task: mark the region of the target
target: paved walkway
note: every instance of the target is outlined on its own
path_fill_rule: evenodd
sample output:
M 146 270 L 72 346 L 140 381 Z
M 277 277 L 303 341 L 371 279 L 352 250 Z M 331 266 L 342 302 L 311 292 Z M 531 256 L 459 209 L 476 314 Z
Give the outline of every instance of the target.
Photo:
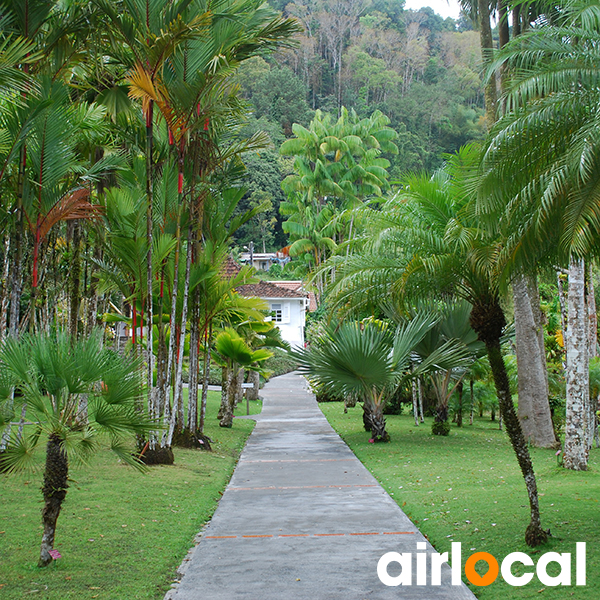
M 380 582 L 376 571 L 379 558 L 386 552 L 417 552 L 417 542 L 427 541 L 332 429 L 322 414 L 304 379 L 294 373 L 273 379 L 262 391 L 264 399 L 262 414 L 254 416 L 257 424 L 246 445 L 231 481 L 189 561 L 179 587 L 169 594 L 175 600 L 362 600 L 373 599 L 434 600 L 474 600 L 467 587 L 451 587 L 448 566 L 442 571 L 442 586 L 387 587 Z M 399 575 L 400 567 L 396 563 L 388 568 L 391 575 Z M 428 543 L 427 552 L 434 552 Z

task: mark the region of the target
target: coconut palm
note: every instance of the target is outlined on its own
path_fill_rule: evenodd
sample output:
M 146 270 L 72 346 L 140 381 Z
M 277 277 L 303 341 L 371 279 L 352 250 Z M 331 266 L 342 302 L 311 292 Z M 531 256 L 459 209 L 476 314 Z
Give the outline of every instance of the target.
M 46 454 L 42 489 L 44 504 L 42 511 L 43 532 L 39 566 L 46 566 L 51 562 L 57 522 L 68 487 L 69 468 L 72 463 L 89 461 L 105 441 L 124 463 L 139 467 L 141 463 L 131 454 L 133 437 L 147 432 L 151 424 L 136 404 L 140 397 L 139 365 L 102 347 L 102 335 L 98 331 L 88 338 L 76 341 L 65 332 L 35 336 L 25 335 L 19 340 L 8 338 L 0 352 L 0 363 L 2 370 L 2 401 L 5 405 L 11 402 L 11 388 L 17 388 L 22 393 L 21 400 L 33 422 L 27 435 L 19 439 L 14 438 L 2 458 L 1 467 L 14 473 L 35 467 L 35 451 L 45 446 Z M 86 414 L 81 414 L 81 397 L 87 397 Z M 0 415 L 11 418 L 3 410 Z

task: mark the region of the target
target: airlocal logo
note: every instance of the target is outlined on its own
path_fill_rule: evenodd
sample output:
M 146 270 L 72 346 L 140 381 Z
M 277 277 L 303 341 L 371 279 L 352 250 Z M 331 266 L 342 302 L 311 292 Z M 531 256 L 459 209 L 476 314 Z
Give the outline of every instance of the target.
M 477 586 L 488 586 L 496 580 L 499 572 L 508 585 L 519 587 L 530 583 L 534 576 L 534 572 L 528 572 L 518 576 L 512 573 L 512 566 L 517 562 L 526 567 L 534 567 L 534 560 L 523 552 L 513 552 L 506 556 L 500 565 L 494 556 L 486 552 L 476 552 L 468 557 L 464 566 L 464 573 L 469 582 Z M 537 561 L 535 573 L 540 582 L 546 586 L 572 586 L 572 568 L 571 553 L 548 552 L 541 555 Z M 387 552 L 378 560 L 377 573 L 381 582 L 387 586 L 413 586 L 413 566 L 412 553 Z M 416 585 L 427 586 L 427 561 L 430 565 L 432 586 L 440 586 L 442 577 L 442 565 L 448 562 L 448 552 L 441 553 L 416 553 Z M 586 542 L 577 542 L 575 561 L 575 586 L 586 586 Z M 456 586 L 461 585 L 462 567 L 462 558 L 461 543 L 453 542 L 451 546 L 452 565 L 451 570 L 451 585 Z M 388 566 L 393 563 L 398 563 L 401 567 L 401 573 L 396 576 L 388 575 Z M 560 573 L 554 576 L 548 574 L 547 570 L 549 563 L 559 563 Z M 487 563 L 488 569 L 485 575 L 479 575 L 474 566 L 480 561 Z M 417 542 L 417 550 L 426 550 L 426 542 Z

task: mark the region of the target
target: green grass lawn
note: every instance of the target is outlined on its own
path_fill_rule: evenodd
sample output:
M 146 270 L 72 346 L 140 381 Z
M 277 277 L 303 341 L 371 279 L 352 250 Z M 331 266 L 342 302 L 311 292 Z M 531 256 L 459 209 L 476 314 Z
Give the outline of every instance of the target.
M 208 401 L 206 434 L 214 441 L 213 452 L 175 449 L 175 465 L 152 467 L 145 475 L 119 463 L 115 455 L 107 451 L 100 452 L 88 468 L 73 467 L 70 471 L 71 482 L 58 522 L 55 547 L 64 557 L 45 569 L 36 567 L 41 539 L 41 472 L 24 476 L 0 476 L 0 599 L 15 600 L 26 598 L 101 600 L 161 599 L 175 577 L 177 568 L 193 543 L 194 536 L 213 513 L 222 492 L 230 478 L 241 450 L 254 425 L 252 420 L 235 420 L 232 429 L 220 429 L 216 417 L 220 394 L 210 392 Z M 245 400 L 236 410 L 237 415 L 246 414 Z M 260 412 L 259 402 L 251 402 L 251 412 Z
M 531 449 L 539 488 L 543 527 L 551 530 L 552 538 L 548 544 L 532 551 L 523 543 L 529 512 L 525 486 L 513 452 L 505 432 L 499 431 L 497 422 L 477 419 L 474 425 L 460 429 L 453 425 L 449 437 L 431 436 L 431 419 L 417 428 L 411 415 L 387 416 L 387 422 L 392 441 L 388 444 L 368 444 L 369 435 L 362 429 L 361 408 L 355 407 L 344 414 L 342 403 L 321 403 L 320 407 L 329 421 L 359 458 L 397 502 L 439 552 L 450 551 L 451 541 L 462 542 L 463 561 L 475 551 L 489 552 L 500 561 L 512 551 L 527 552 L 534 560 L 546 551 L 570 552 L 574 563 L 576 542 L 587 542 L 587 587 L 546 587 L 535 577 L 526 587 L 514 588 L 505 583 L 501 576 L 488 587 L 470 587 L 481 600 L 545 598 L 553 599 L 597 600 L 600 596 L 600 472 L 600 450 L 593 449 L 588 472 L 572 472 L 558 467 L 554 450 Z M 532 569 L 522 569 L 520 573 L 516 564 L 512 571 L 516 575 Z

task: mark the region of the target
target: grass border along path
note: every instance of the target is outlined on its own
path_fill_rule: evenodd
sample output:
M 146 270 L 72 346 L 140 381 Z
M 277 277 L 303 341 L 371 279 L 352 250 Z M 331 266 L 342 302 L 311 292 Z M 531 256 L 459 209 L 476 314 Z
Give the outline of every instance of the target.
M 369 436 L 362 427 L 362 408 L 358 406 L 343 414 L 343 403 L 321 403 L 320 407 L 331 424 L 357 456 L 425 535 L 439 552 L 450 551 L 451 541 L 462 542 L 463 561 L 476 551 L 490 552 L 500 562 L 509 552 L 527 552 L 535 560 L 545 552 L 570 552 L 574 562 L 576 542 L 587 542 L 587 587 L 549 587 L 542 585 L 536 577 L 526 587 L 512 588 L 500 577 L 488 587 L 469 586 L 481 600 L 531 599 L 562 600 L 597 600 L 600 596 L 600 450 L 593 448 L 587 472 L 568 471 L 558 466 L 554 450 L 531 449 L 540 493 L 543 527 L 552 531 L 549 544 L 533 550 L 524 545 L 524 534 L 528 521 L 528 504 L 524 482 L 505 432 L 498 430 L 498 423 L 481 418 L 459 430 L 454 424 L 448 437 L 432 436 L 430 420 L 416 428 L 412 415 L 387 416 L 387 427 L 392 441 L 388 444 L 368 444 Z M 515 564 L 513 574 L 518 575 L 532 571 Z M 549 568 L 548 573 L 555 576 L 558 572 Z
M 213 452 L 175 449 L 175 465 L 152 467 L 146 475 L 118 463 L 116 456 L 108 451 L 99 453 L 88 468 L 73 468 L 69 490 L 58 522 L 56 548 L 63 557 L 45 569 L 37 568 L 41 531 L 41 472 L 23 476 L 0 476 L 0 600 L 21 600 L 25 598 L 100 600 L 162 599 L 173 581 L 177 569 L 203 524 L 210 519 L 222 492 L 230 478 L 241 451 L 254 426 L 252 420 L 235 420 L 232 429 L 220 429 L 216 417 L 220 394 L 209 393 L 206 434 L 214 441 Z M 245 402 L 236 409 L 236 414 L 246 414 Z M 252 412 L 259 412 L 255 405 Z

